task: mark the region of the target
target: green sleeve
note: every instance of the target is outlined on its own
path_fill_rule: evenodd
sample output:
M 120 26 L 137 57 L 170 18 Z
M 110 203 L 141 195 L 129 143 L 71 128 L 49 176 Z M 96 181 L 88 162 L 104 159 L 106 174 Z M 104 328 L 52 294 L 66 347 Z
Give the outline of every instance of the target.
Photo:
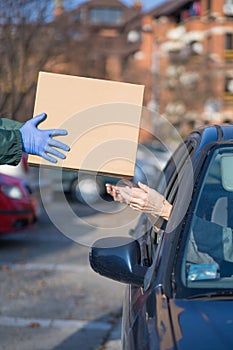
M 0 118 L 0 165 L 7 164 L 13 165 L 17 165 L 20 161 L 22 156 L 22 139 L 21 134 L 19 130 L 20 128 L 23 124 L 16 121 L 13 121 L 8 119 L 4 119 Z
M 13 120 L 6 118 L 0 118 L 0 129 L 11 130 L 16 130 L 20 129 L 23 125 L 25 123 L 23 123 Z

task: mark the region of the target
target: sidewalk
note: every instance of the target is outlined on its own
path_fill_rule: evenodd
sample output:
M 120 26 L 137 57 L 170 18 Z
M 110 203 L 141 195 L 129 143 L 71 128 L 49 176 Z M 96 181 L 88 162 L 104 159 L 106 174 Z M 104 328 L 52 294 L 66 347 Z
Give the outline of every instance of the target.
M 122 318 L 120 317 L 117 322 L 112 329 L 108 338 L 106 342 L 99 350 L 121 350 L 121 332 Z

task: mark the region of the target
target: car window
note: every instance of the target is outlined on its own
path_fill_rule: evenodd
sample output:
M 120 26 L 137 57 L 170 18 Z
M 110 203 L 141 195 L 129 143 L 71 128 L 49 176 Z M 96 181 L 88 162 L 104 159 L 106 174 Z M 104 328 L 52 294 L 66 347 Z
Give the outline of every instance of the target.
M 156 190 L 165 196 L 170 203 L 173 204 L 176 198 L 176 197 L 180 182 L 184 173 L 185 169 L 190 166 L 191 162 L 191 157 L 194 150 L 194 145 L 192 141 L 181 144 L 174 153 L 168 162 L 167 165 L 161 175 L 156 187 Z M 159 262 L 162 250 L 163 240 L 164 233 L 166 229 L 167 221 L 159 217 L 155 224 L 148 229 L 144 231 L 145 233 L 144 241 L 148 242 L 147 243 L 147 255 L 149 263 L 150 268 L 146 276 L 145 281 L 145 289 L 149 288 L 153 283 L 156 277 L 156 266 Z M 150 220 L 146 217 L 147 222 Z
M 194 148 L 192 142 L 188 143 L 182 143 L 175 152 L 169 161 L 168 164 L 162 173 L 155 189 L 165 196 L 172 205 L 174 202 L 181 179 L 184 173 L 184 170 L 186 167 L 187 162 L 190 162 L 190 157 L 192 153 Z M 148 262 L 147 266 L 152 265 L 154 260 L 156 260 L 158 255 L 159 243 L 162 237 L 168 221 L 158 217 L 156 221 L 152 224 L 149 218 L 144 214 L 143 214 L 138 226 L 134 232 L 134 235 L 139 233 L 142 238 L 143 236 L 142 243 L 143 260 Z
M 201 184 L 189 227 L 182 265 L 182 280 L 184 285 L 189 288 L 233 288 L 233 147 L 222 147 L 212 152 L 212 157 L 210 154 L 205 174 Z
M 173 203 L 180 181 L 183 175 L 186 163 L 189 161 L 194 149 L 194 144 L 191 142 L 185 142 L 181 143 L 168 162 L 162 174 L 161 175 L 157 185 L 157 189 L 160 193 L 164 194 L 171 204 Z

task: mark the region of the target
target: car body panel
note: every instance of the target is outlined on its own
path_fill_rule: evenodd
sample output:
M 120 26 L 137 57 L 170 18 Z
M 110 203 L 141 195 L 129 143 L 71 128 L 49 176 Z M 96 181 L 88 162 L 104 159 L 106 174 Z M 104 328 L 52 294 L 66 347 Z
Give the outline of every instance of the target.
M 233 322 L 232 318 L 233 304 L 233 300 L 191 300 L 171 299 L 169 302 L 172 322 L 178 350 L 195 349 L 204 350 L 208 349 L 215 350 L 224 349 L 229 350 L 233 349 Z
M 131 285 L 126 288 L 123 310 L 122 337 L 122 348 L 127 350 L 134 349 L 155 350 L 176 349 L 175 345 L 173 331 L 173 326 L 171 321 L 169 301 L 163 292 L 160 286 L 157 286 L 154 290 L 143 292 L 142 288 Z
M 18 231 L 33 224 L 36 220 L 36 212 L 37 202 L 35 197 L 29 193 L 25 184 L 23 180 L 10 176 L 4 174 L 0 174 L 0 222 L 1 220 L 0 229 L 0 234 L 5 233 Z M 9 198 L 3 190 L 3 186 L 15 186 L 21 190 L 22 196 L 21 198 Z

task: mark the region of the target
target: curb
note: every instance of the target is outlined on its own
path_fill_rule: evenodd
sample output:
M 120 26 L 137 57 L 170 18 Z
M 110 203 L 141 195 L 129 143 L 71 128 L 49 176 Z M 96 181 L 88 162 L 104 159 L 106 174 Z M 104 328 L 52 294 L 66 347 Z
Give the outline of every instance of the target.
M 121 332 L 122 322 L 122 318 L 120 317 L 114 326 L 113 326 L 111 331 L 107 340 L 104 344 L 99 350 L 120 350 L 121 348 Z

